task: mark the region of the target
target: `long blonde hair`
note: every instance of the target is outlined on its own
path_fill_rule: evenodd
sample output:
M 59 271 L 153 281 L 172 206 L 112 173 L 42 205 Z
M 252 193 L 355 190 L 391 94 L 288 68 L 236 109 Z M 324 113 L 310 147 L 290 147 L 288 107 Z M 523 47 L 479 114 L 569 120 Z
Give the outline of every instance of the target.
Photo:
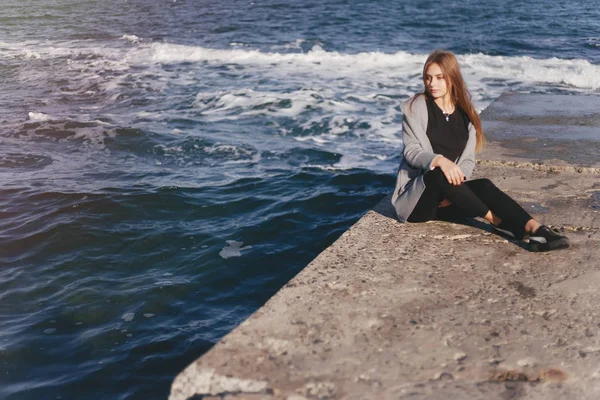
M 454 104 L 460 106 L 467 115 L 470 121 L 476 129 L 476 151 L 481 150 L 485 142 L 485 139 L 480 118 L 471 101 L 471 96 L 467 88 L 460 70 L 457 58 L 453 53 L 445 50 L 434 50 L 428 57 L 423 68 L 423 80 L 425 87 L 427 87 L 426 76 L 426 72 L 430 65 L 436 63 L 442 71 L 447 86 L 451 91 L 451 97 Z M 426 88 L 422 94 L 427 98 L 432 99 Z

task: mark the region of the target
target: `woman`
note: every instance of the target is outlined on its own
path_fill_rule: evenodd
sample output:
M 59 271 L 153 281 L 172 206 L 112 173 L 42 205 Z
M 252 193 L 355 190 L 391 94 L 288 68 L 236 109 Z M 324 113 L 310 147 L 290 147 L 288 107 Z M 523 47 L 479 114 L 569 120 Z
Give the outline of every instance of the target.
M 423 70 L 424 91 L 405 102 L 402 107 L 403 119 L 404 156 L 399 169 L 395 190 L 392 197 L 392 202 L 400 221 L 423 222 L 434 219 L 452 219 L 458 217 L 480 217 L 488 220 L 497 231 L 520 240 L 529 235 L 530 251 L 546 251 L 570 247 L 568 239 L 536 221 L 524 209 L 487 179 L 469 180 L 475 164 L 475 150 L 480 150 L 484 142 L 484 138 L 480 118 L 472 104 L 456 58 L 450 51 L 436 50 L 429 55 Z

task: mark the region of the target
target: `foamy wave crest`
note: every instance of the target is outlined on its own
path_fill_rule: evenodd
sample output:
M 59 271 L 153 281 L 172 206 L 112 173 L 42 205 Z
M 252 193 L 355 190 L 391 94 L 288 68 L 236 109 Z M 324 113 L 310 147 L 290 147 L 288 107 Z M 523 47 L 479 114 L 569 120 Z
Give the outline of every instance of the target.
M 375 52 L 354 54 L 327 52 L 318 46 L 308 53 L 279 54 L 242 49 L 217 50 L 188 46 L 151 45 L 154 63 L 202 63 L 202 70 L 220 72 L 227 66 L 228 76 L 237 78 L 235 84 L 217 91 L 209 90 L 197 93 L 193 106 L 205 121 L 249 119 L 262 117 L 283 136 L 290 136 L 301 146 L 316 147 L 340 155 L 338 163 L 319 167 L 339 169 L 364 168 L 385 170 L 401 148 L 400 105 L 411 95 L 422 90 L 422 65 L 427 55 L 401 52 L 389 54 Z M 471 54 L 458 57 L 477 110 L 482 110 L 505 91 L 531 91 L 540 92 L 562 90 L 587 92 L 600 88 L 600 68 L 584 60 L 536 59 L 529 57 L 505 57 Z M 256 80 L 264 78 L 267 83 L 255 84 Z M 219 67 L 212 70 L 205 65 Z M 249 86 L 239 88 L 241 82 Z
M 95 109 L 114 125 L 125 126 L 148 125 L 159 131 L 176 132 L 181 136 L 187 135 L 180 126 L 170 126 L 170 121 L 184 120 L 216 123 L 243 120 L 243 128 L 252 126 L 262 133 L 289 137 L 290 146 L 317 147 L 342 157 L 335 168 L 367 167 L 384 169 L 401 146 L 400 106 L 413 94 L 423 90 L 422 67 L 427 55 L 400 51 L 392 53 L 366 52 L 351 54 L 325 50 L 317 44 L 305 53 L 299 51 L 308 44 L 300 40 L 267 52 L 236 45 L 231 48 L 219 49 L 174 44 L 145 42 L 135 35 L 123 35 L 116 46 L 99 47 L 80 42 L 45 42 L 8 45 L 0 43 L 0 56 L 7 52 L 25 58 L 27 53 L 39 55 L 21 75 L 39 86 L 60 84 L 54 98 L 46 99 L 47 107 L 41 107 L 29 116 L 30 121 L 48 124 L 44 113 L 60 116 L 60 120 L 81 118 L 80 113 Z M 481 111 L 505 91 L 535 92 L 539 93 L 560 91 L 589 93 L 600 89 L 600 67 L 585 60 L 544 59 L 466 54 L 458 57 L 476 108 Z M 65 137 L 102 149 L 104 136 L 100 133 L 88 139 L 70 131 Z M 207 151 L 206 156 L 225 153 L 236 162 L 247 162 L 261 152 L 244 155 Z M 73 112 L 61 108 L 66 100 L 75 100 L 86 107 Z M 51 66 L 55 74 L 39 74 L 37 64 Z M 182 153 L 175 147 L 162 153 L 175 156 Z M 44 62 L 46 58 L 53 58 L 51 63 Z
M 142 40 L 138 37 L 139 36 L 126 34 L 121 37 L 121 38 L 126 41 L 137 44 L 138 43 Z
M 600 89 L 600 66 L 592 64 L 588 61 L 579 59 L 573 60 L 568 60 L 556 58 L 546 59 L 536 59 L 529 57 L 513 57 L 491 56 L 480 54 L 458 56 L 463 74 L 473 76 L 479 81 L 483 79 L 491 80 L 495 79 L 532 84 L 547 84 L 565 85 L 582 89 Z
M 29 112 L 28 114 L 30 122 L 31 121 L 49 121 L 53 119 L 53 117 L 49 115 L 43 113 Z
M 32 59 L 38 59 L 44 57 L 38 51 L 28 48 L 31 42 L 12 43 L 0 42 L 0 58 L 25 60 Z
M 0 42 L 0 57 L 16 59 L 31 59 L 50 60 L 58 58 L 72 58 L 70 59 L 95 57 L 110 60 L 118 61 L 122 52 L 119 50 L 109 47 L 81 46 L 81 42 L 57 42 L 45 41 L 41 42 L 35 41 L 26 41 L 24 42 L 6 43 Z
M 368 143 L 384 144 L 390 147 L 397 147 L 401 144 L 396 121 L 399 113 L 396 108 L 400 106 L 402 100 L 389 98 L 375 94 L 355 95 L 341 95 L 328 87 L 318 91 L 309 89 L 286 92 L 266 92 L 247 88 L 232 91 L 206 92 L 198 93 L 194 104 L 204 119 L 210 121 L 246 119 L 261 116 L 267 117 L 269 122 L 284 136 L 290 135 L 300 142 L 310 142 L 320 146 L 330 144 L 335 152 L 340 147 L 340 139 L 354 143 L 358 141 L 364 143 L 360 147 Z
M 42 42 L 0 43 L 0 56 L 9 58 L 40 59 L 69 57 L 70 68 L 93 68 L 99 70 L 125 71 L 130 69 L 131 65 L 151 67 L 155 65 L 186 62 L 193 63 L 207 63 L 213 65 L 233 65 L 258 67 L 278 76 L 289 75 L 290 79 L 299 78 L 306 80 L 319 77 L 338 79 L 341 87 L 372 85 L 377 84 L 398 88 L 404 93 L 405 86 L 407 94 L 421 89 L 420 77 L 422 65 L 427 55 L 399 51 L 394 53 L 368 52 L 349 54 L 325 50 L 317 44 L 307 53 L 265 52 L 243 48 L 213 49 L 204 47 L 162 43 L 145 44 L 137 35 L 123 35 L 121 39 L 140 45 L 128 49 L 85 47 L 70 42 L 60 43 Z M 459 55 L 461 67 L 470 87 L 478 92 L 481 87 L 487 89 L 494 96 L 509 88 L 519 90 L 519 86 L 562 85 L 575 89 L 600 89 L 600 66 L 592 64 L 588 60 L 540 59 L 524 57 L 489 56 L 482 54 Z M 299 40 L 287 47 L 297 47 L 303 40 Z M 597 38 L 589 38 L 590 44 L 598 44 Z M 491 88 L 488 82 L 493 81 L 496 89 Z M 497 84 L 506 83 L 505 88 Z M 479 97 L 490 99 L 489 95 Z
M 109 152 L 105 143 L 105 139 L 116 137 L 116 132 L 104 123 L 100 121 L 89 121 L 87 122 L 56 118 L 42 113 L 33 113 L 29 113 L 30 118 L 28 122 L 22 125 L 19 129 L 19 134 L 38 139 L 43 138 L 50 141 L 64 143 L 78 143 L 80 150 L 87 151 L 100 151 Z
M 281 117 L 296 117 L 304 112 L 318 108 L 324 111 L 358 111 L 357 107 L 351 104 L 326 98 L 335 95 L 330 91 L 318 92 L 310 89 L 287 92 L 272 92 L 258 91 L 248 88 L 233 91 L 203 92 L 197 94 L 194 105 L 204 115 L 212 116 L 216 115 L 225 117 L 230 116 L 237 118 L 241 116 L 266 115 Z
M 403 52 L 389 54 L 378 52 L 373 52 L 353 54 L 345 54 L 337 52 L 327 52 L 316 44 L 308 53 L 275 53 L 261 52 L 257 50 L 231 49 L 213 49 L 195 46 L 156 43 L 151 45 L 151 53 L 152 61 L 162 63 L 197 62 L 206 62 L 228 64 L 253 65 L 267 65 L 310 66 L 318 71 L 329 70 L 334 71 L 340 68 L 359 70 L 379 69 L 389 67 L 405 68 L 407 64 L 422 63 L 422 56 Z
M 150 61 L 159 63 L 204 62 L 212 64 L 262 66 L 275 73 L 279 71 L 291 74 L 300 74 L 334 76 L 339 78 L 360 77 L 362 81 L 382 80 L 390 84 L 410 83 L 417 89 L 421 87 L 420 79 L 421 69 L 427 54 L 413 54 L 401 51 L 393 53 L 370 52 L 351 54 L 324 51 L 320 46 L 314 46 L 312 50 L 306 53 L 280 53 L 241 49 L 212 49 L 202 47 L 159 43 L 150 45 Z M 497 80 L 511 83 L 511 87 L 515 85 L 565 85 L 581 89 L 600 89 L 600 66 L 595 65 L 586 60 L 542 59 L 523 57 L 490 56 L 482 54 L 470 54 L 458 56 L 464 74 L 471 87 L 478 86 L 482 80 Z M 363 75 L 369 71 L 371 79 Z

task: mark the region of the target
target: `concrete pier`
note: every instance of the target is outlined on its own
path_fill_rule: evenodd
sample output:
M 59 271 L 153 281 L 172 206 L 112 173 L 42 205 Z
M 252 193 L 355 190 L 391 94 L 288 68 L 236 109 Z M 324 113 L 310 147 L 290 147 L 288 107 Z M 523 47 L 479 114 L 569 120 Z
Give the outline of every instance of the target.
M 493 233 L 487 223 L 475 220 L 462 223 L 432 222 L 420 224 L 402 224 L 395 219 L 388 195 L 276 294 L 265 305 L 177 376 L 172 386 L 170 400 L 205 399 L 294 399 L 600 399 L 600 120 L 600 97 L 584 96 L 504 94 L 481 114 L 490 144 L 480 155 L 475 177 L 487 177 L 512 196 L 541 222 L 564 230 L 571 240 L 571 249 L 547 253 L 530 253 L 526 243 L 507 240 Z

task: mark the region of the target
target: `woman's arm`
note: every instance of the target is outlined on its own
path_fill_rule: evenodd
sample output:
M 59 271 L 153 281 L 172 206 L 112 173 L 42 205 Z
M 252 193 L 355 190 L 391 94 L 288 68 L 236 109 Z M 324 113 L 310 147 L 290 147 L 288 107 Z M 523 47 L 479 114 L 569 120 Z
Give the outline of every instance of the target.
M 473 172 L 475 164 L 476 133 L 475 127 L 470 122 L 469 127 L 469 138 L 466 145 L 464 152 L 465 157 L 461 157 L 459 164 L 458 164 L 467 179 L 469 179 Z
M 466 179 L 464 174 L 460 166 L 443 156 L 439 155 L 433 160 L 432 165 L 432 169 L 438 167 L 439 167 L 444 174 L 449 183 L 456 186 L 460 185 Z
M 414 129 L 423 129 L 418 126 L 413 127 L 414 124 L 412 119 L 408 118 L 405 113 L 403 116 L 403 128 L 404 156 L 407 162 L 414 168 L 418 168 L 426 170 L 432 170 L 432 163 L 438 154 L 430 152 L 424 150 L 416 136 Z M 423 136 L 427 134 L 422 131 Z

